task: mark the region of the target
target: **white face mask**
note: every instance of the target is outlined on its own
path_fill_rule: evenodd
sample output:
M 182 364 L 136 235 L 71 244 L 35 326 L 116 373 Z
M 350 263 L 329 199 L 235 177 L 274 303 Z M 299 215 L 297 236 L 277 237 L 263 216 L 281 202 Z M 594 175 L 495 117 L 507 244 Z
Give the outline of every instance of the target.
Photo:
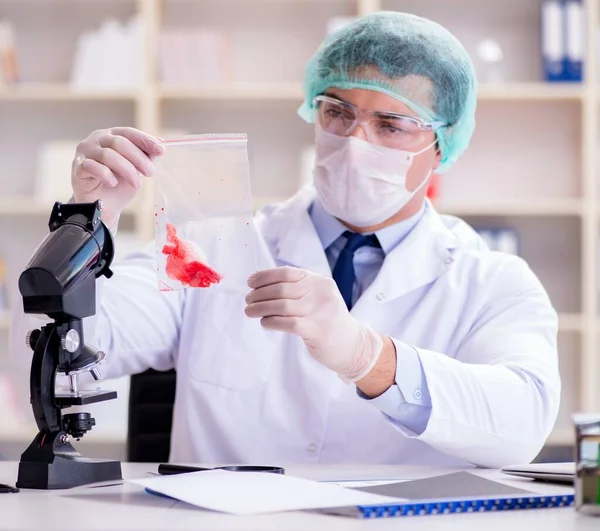
M 433 169 L 413 192 L 406 189 L 407 174 L 413 162 L 415 156 L 431 148 L 435 142 L 416 153 L 383 147 L 354 137 L 343 137 L 328 133 L 316 127 L 316 158 L 314 172 L 314 185 L 325 210 L 335 217 L 357 227 L 366 227 L 380 224 L 391 217 L 404 207 L 425 184 Z

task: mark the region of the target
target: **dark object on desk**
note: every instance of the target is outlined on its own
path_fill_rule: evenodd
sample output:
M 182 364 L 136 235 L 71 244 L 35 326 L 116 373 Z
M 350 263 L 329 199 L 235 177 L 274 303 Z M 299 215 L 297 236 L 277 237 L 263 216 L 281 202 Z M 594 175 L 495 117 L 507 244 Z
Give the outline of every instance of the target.
M 593 516 L 600 516 L 600 413 L 592 414 L 575 414 L 573 419 L 575 424 L 576 436 L 575 471 L 575 477 L 576 511 L 582 514 Z
M 0 484 L 0 493 L 18 493 L 19 491 L 19 489 L 5 484 Z
M 240 465 L 222 466 L 211 468 L 206 468 L 182 465 L 172 464 L 160 464 L 158 468 L 158 473 L 161 475 L 170 475 L 212 470 L 225 470 L 239 472 L 259 472 L 281 474 L 285 475 L 285 469 L 281 467 L 273 466 L 247 465 Z
M 176 385 L 176 374 L 174 370 L 163 372 L 149 370 L 131 377 L 129 397 L 128 415 L 127 460 L 131 462 L 162 463 L 169 460 L 172 422 Z
M 475 475 L 468 472 L 457 472 L 429 478 L 374 486 L 357 488 L 359 490 L 399 498 L 405 498 L 410 500 L 455 498 L 489 496 L 498 496 L 519 495 L 528 496 L 532 492 L 510 486 Z
M 90 372 L 96 381 L 101 378 L 97 365 L 104 359 L 104 353 L 84 343 L 82 318 L 94 315 L 96 307 L 95 281 L 100 276 L 112 277 L 110 266 L 115 252 L 111 233 L 101 220 L 101 202 L 91 203 L 55 204 L 49 220 L 50 233 L 42 243 L 19 278 L 19 286 L 25 313 L 46 315 L 54 321 L 28 333 L 27 344 L 34 351 L 30 376 L 31 404 L 39 432 L 31 444 L 22 455 L 19 467 L 17 488 L 62 489 L 85 484 L 122 479 L 120 461 L 84 458 L 69 442 L 69 435 L 78 439 L 93 427 L 95 422 L 89 413 L 62 415 L 62 410 L 77 405 L 86 405 L 115 398 L 117 393 L 98 390 L 90 392 L 79 392 L 77 378 L 79 374 Z M 57 373 L 65 374 L 70 380 L 70 392 L 61 394 L 55 393 L 55 381 Z
M 563 463 L 536 463 L 524 465 L 509 466 L 502 468 L 502 472 L 505 474 L 532 479 L 545 482 L 569 485 L 573 485 L 575 478 L 575 462 L 565 462 Z

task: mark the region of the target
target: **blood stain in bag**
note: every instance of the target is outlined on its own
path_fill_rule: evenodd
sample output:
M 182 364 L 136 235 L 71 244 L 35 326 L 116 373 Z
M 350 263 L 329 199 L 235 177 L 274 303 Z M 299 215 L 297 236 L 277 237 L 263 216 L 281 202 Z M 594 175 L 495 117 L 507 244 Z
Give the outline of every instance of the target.
M 175 227 L 169 223 L 166 225 L 167 233 L 167 239 L 169 243 L 163 246 L 162 253 L 167 256 L 166 267 L 166 272 L 169 278 L 176 280 L 187 286 L 194 287 L 208 287 L 212 284 L 219 283 L 222 278 L 222 276 L 200 260 L 191 243 L 178 238 Z

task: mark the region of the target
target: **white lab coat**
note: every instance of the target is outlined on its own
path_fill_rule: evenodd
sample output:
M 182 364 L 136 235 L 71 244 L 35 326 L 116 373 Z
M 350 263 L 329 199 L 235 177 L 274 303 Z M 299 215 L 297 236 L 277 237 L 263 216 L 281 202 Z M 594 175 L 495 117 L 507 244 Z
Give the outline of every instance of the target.
M 541 284 L 521 258 L 488 251 L 477 234 L 465 223 L 453 217 L 442 217 L 431 207 L 416 227 L 386 259 L 378 276 L 353 307 L 352 314 L 376 330 L 417 347 L 431 396 L 432 410 L 428 426 L 420 436 L 393 425 L 375 406 L 357 396 L 355 385 L 344 384 L 336 375 L 313 360 L 298 337 L 261 329 L 259 322 L 244 316 L 244 298 L 248 290 L 189 290 L 167 293 L 158 293 L 154 253 L 139 253 L 114 268 L 115 274 L 103 287 L 93 340 L 87 340 L 107 353 L 106 377 L 115 377 L 154 368 L 160 370 L 177 368 L 177 390 L 173 422 L 171 460 L 181 462 L 258 463 L 398 463 L 467 466 L 471 464 L 494 467 L 529 461 L 540 451 L 555 422 L 559 406 L 560 384 L 557 357 L 557 317 Z M 255 219 L 259 236 L 259 266 L 263 268 L 289 264 L 331 276 L 326 257 L 307 210 L 315 192 L 305 188 L 287 202 L 266 209 Z

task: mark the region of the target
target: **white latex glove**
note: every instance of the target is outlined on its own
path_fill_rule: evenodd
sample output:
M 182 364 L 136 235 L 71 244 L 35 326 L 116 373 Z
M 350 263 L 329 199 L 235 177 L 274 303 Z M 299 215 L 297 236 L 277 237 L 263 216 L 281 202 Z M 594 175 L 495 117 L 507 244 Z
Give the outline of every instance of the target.
M 253 289 L 246 298 L 246 316 L 253 318 L 261 318 L 261 325 L 266 328 L 298 335 L 303 339 L 310 354 L 319 362 L 335 372 L 345 381 L 355 382 L 361 379 L 371 371 L 380 357 L 383 346 L 382 336 L 350 315 L 342 297 L 333 279 L 302 269 L 290 267 L 280 267 L 259 272 L 249 277 L 248 284 Z
M 160 140 L 134 128 L 118 127 L 110 129 L 96 130 L 78 145 L 73 163 L 71 180 L 73 191 L 73 197 L 76 202 L 93 202 L 99 199 L 103 201 L 102 219 L 111 229 L 115 229 L 122 210 L 132 201 L 141 185 L 141 176 L 151 176 L 155 170 L 151 160 L 165 151 Z

